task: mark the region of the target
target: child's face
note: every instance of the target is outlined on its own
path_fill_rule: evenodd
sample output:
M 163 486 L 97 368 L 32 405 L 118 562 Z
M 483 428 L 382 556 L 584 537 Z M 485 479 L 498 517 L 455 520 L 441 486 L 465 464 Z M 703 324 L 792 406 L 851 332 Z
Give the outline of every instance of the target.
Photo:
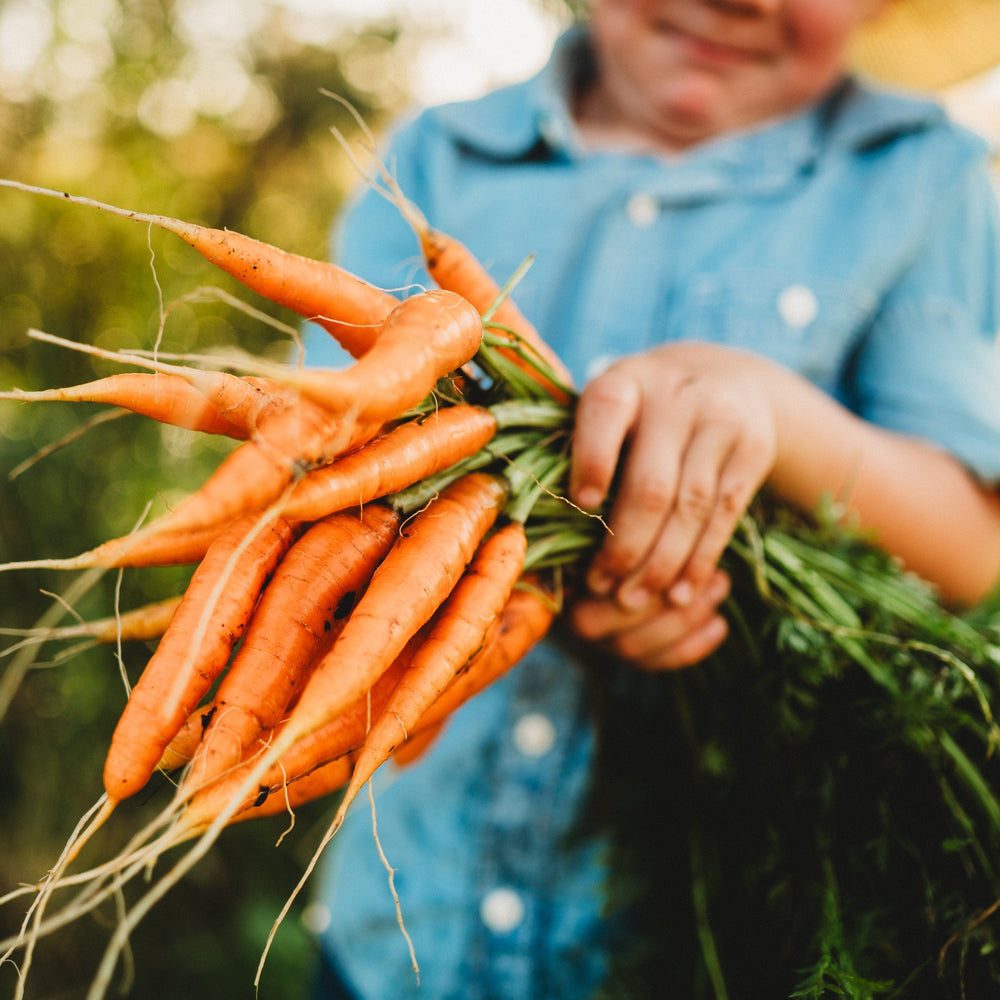
M 603 116 L 615 116 L 625 126 L 665 145 L 680 148 L 796 110 L 822 95 L 842 74 L 847 44 L 854 28 L 882 5 L 883 0 L 594 0 L 592 24 L 601 72 L 594 95 Z

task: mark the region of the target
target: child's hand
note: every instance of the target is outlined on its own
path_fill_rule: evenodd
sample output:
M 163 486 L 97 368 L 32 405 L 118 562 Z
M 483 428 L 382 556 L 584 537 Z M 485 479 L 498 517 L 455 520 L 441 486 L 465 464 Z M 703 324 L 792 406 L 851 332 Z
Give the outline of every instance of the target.
M 676 669 L 697 663 L 713 652 L 728 635 L 728 624 L 716 609 L 729 593 L 730 581 L 725 571 L 716 570 L 710 577 L 706 586 L 695 592 L 690 603 L 680 608 L 657 600 L 638 612 L 623 610 L 614 599 L 584 597 L 574 602 L 571 611 L 572 622 L 579 635 L 586 639 L 601 643 L 619 656 L 646 670 Z
M 604 498 L 618 469 L 616 497 L 609 524 L 611 532 L 588 570 L 587 584 L 595 596 L 614 598 L 624 611 L 640 611 L 660 604 L 666 609 L 684 607 L 704 593 L 740 517 L 774 466 L 777 444 L 776 418 L 767 393 L 767 368 L 742 351 L 711 344 L 678 341 L 621 360 L 582 389 L 576 420 L 570 490 L 572 498 L 584 508 L 596 508 Z

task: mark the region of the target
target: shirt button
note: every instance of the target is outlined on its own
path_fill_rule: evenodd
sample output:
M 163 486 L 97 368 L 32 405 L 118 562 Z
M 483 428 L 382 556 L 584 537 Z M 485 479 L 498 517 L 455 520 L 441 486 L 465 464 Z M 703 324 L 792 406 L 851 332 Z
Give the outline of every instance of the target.
M 307 905 L 303 910 L 300 918 L 303 925 L 308 932 L 320 936 L 329 926 L 331 921 L 331 912 L 324 903 L 314 902 Z
M 514 726 L 513 737 L 515 745 L 520 752 L 526 756 L 536 758 L 542 757 L 552 749 L 556 740 L 556 732 L 554 724 L 548 717 L 540 713 L 527 713 Z
M 779 295 L 777 299 L 777 308 L 781 317 L 788 326 L 799 330 L 803 329 L 813 322 L 818 314 L 819 304 L 815 293 L 805 285 L 795 284 L 787 287 Z
M 645 229 L 653 225 L 658 219 L 660 212 L 659 204 L 654 196 L 644 191 L 631 196 L 626 205 L 626 214 L 636 228 Z
M 518 927 L 524 919 L 525 907 L 520 895 L 512 889 L 501 887 L 493 890 L 486 894 L 481 903 L 480 912 L 484 924 L 494 933 L 507 933 Z

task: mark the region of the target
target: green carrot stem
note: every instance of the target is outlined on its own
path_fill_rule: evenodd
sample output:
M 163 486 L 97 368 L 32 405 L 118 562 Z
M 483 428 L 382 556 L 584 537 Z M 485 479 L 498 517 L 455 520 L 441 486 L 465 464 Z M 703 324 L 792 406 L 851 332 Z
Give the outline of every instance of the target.
M 509 399 L 490 405 L 489 410 L 497 422 L 498 428 L 505 429 L 512 427 L 528 427 L 550 429 L 566 429 L 572 418 L 571 411 L 563 404 L 549 400 Z
M 570 564 L 579 564 L 586 561 L 586 555 L 595 549 L 593 535 L 567 530 L 548 533 L 529 543 L 525 560 L 525 570 L 534 570 Z
M 502 287 L 497 297 L 482 315 L 484 325 L 489 324 L 499 307 L 512 293 L 514 288 L 519 284 L 534 262 L 536 254 L 530 253 L 525 257 Z

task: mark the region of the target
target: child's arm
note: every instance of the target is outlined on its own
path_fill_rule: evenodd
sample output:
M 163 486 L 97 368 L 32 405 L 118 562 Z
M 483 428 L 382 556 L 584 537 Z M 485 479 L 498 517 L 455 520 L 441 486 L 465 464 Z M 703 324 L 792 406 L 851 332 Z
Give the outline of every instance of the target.
M 1000 505 L 993 491 L 979 484 L 955 459 L 936 447 L 861 420 L 799 376 L 764 359 L 719 345 L 682 342 L 663 346 L 619 362 L 583 390 L 578 417 L 571 491 L 577 502 L 590 507 L 605 493 L 621 457 L 621 477 L 609 537 L 596 559 L 587 580 L 598 594 L 615 596 L 619 604 L 634 611 L 665 593 L 672 605 L 683 605 L 703 593 L 735 524 L 756 491 L 765 482 L 788 501 L 811 511 L 825 493 L 846 501 L 889 551 L 939 588 L 946 601 L 973 602 L 990 593 L 1000 570 Z

